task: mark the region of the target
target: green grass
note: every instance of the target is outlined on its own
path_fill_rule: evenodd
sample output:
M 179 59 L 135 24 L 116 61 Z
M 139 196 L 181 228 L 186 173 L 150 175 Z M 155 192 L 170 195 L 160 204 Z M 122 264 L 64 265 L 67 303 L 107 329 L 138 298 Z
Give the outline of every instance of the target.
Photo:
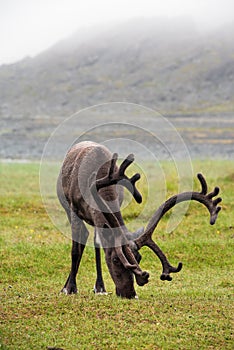
M 65 350 L 82 349 L 233 349 L 233 280 L 234 204 L 234 163 L 230 161 L 194 161 L 195 172 L 202 171 L 206 176 L 210 190 L 216 185 L 221 186 L 221 195 L 223 199 L 222 210 L 215 226 L 210 226 L 208 212 L 203 206 L 192 203 L 181 224 L 169 234 L 165 232 L 168 216 L 161 222 L 155 233 L 155 239 L 168 256 L 172 264 L 182 261 L 184 265 L 182 271 L 175 275 L 172 282 L 162 282 L 159 278 L 161 271 L 160 263 L 153 253 L 145 248 L 141 250 L 143 258 L 141 264 L 142 268 L 150 272 L 150 282 L 143 287 L 136 287 L 140 300 L 124 300 L 116 297 L 114 293 L 114 285 L 103 262 L 105 284 L 110 294 L 106 296 L 93 295 L 92 289 L 95 279 L 95 261 L 92 247 L 86 247 L 79 272 L 78 281 L 79 294 L 70 296 L 66 296 L 59 293 L 68 275 L 70 264 L 70 240 L 62 235 L 53 225 L 46 213 L 40 198 L 38 174 L 40 166 L 36 163 L 22 164 L 1 163 L 0 221 L 1 273 L 1 338 L 0 349 L 47 349 L 47 347 L 59 347 Z M 143 215 L 143 223 L 133 219 L 138 211 L 136 203 L 132 203 L 123 213 L 130 229 L 146 224 L 150 211 Z M 163 167 L 167 173 L 168 194 L 175 194 L 177 190 L 170 164 L 164 163 Z M 141 192 L 146 196 L 146 189 L 143 181 Z M 193 188 L 200 189 L 196 179 Z M 152 177 L 150 164 L 147 175 Z

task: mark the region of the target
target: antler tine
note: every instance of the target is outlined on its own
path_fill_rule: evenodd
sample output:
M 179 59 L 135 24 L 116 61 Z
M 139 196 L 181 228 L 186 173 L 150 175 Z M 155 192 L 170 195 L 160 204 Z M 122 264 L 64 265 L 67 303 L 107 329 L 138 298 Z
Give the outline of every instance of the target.
M 202 187 L 202 191 L 199 193 L 202 194 L 206 195 L 207 193 L 207 189 L 208 189 L 206 180 L 205 180 L 204 176 L 200 173 L 197 174 L 197 178 L 198 178 L 200 182 Z M 207 198 L 211 199 L 212 198 L 216 196 L 216 194 L 217 196 L 220 190 L 219 187 L 215 187 L 214 190 L 207 195 Z
M 211 199 L 217 195 L 218 195 L 220 189 L 218 188 L 220 187 L 215 187 L 214 190 L 207 195 L 207 198 Z
M 118 157 L 118 154 L 116 153 L 114 153 L 111 160 L 111 165 L 109 169 L 109 178 L 111 179 L 114 173 L 114 171 Z
M 206 193 L 207 195 L 207 189 L 208 189 L 206 180 L 205 179 L 201 173 L 199 173 L 198 172 L 197 177 L 199 180 L 201 184 L 202 190 L 200 193 L 205 195 Z
M 137 284 L 140 286 L 142 286 L 148 283 L 149 277 L 149 273 L 146 271 L 142 271 L 133 254 L 129 246 L 127 245 L 123 245 L 125 246 L 116 247 L 115 250 L 120 260 L 124 266 L 126 268 L 132 270 L 135 276 Z M 125 252 L 124 254 L 123 250 L 124 248 Z
M 214 197 L 218 195 L 220 190 L 219 187 L 215 187 L 213 191 L 207 194 L 207 184 L 205 179 L 202 174 L 199 173 L 197 176 L 202 186 L 202 190 L 200 193 L 200 199 L 197 195 L 197 193 L 193 192 L 193 198 L 191 199 L 197 200 L 204 204 L 206 206 L 210 213 L 210 223 L 212 226 L 215 222 L 217 218 L 218 214 L 221 209 L 221 207 L 217 207 L 217 204 L 221 202 L 223 198 L 219 197 L 213 200 L 213 196 Z
M 130 269 L 132 270 L 137 268 L 137 265 L 135 264 L 130 264 L 123 252 L 121 245 L 120 247 L 116 247 L 115 250 L 118 257 L 123 265 L 126 269 Z
M 137 203 L 141 203 L 142 201 L 142 197 L 138 190 L 137 189 L 135 185 L 136 181 L 138 181 L 140 178 L 140 174 L 136 173 L 136 174 L 131 177 L 133 178 L 129 178 L 124 175 L 122 179 L 118 182 L 123 186 L 126 187 L 133 196 Z
M 119 174 L 120 176 L 124 176 L 124 173 L 127 167 L 134 162 L 134 156 L 133 154 L 129 154 L 125 160 L 124 160 L 120 166 L 119 170 Z
M 217 206 L 217 204 L 221 202 L 223 200 L 221 199 L 223 198 L 220 197 L 216 198 L 213 202 L 214 206 Z M 221 210 L 221 206 L 220 209 L 218 210 Z M 216 207 L 218 208 L 220 207 Z
M 140 174 L 137 173 L 130 178 L 126 175 L 125 174 L 125 170 L 133 163 L 134 159 L 134 155 L 132 154 L 128 155 L 128 157 L 123 161 L 118 170 L 116 170 L 116 163 L 118 158 L 118 154 L 114 153 L 111 160 L 110 167 L 108 173 L 105 177 L 96 180 L 96 185 L 97 191 L 104 187 L 110 186 L 118 183 L 122 185 L 128 189 L 133 196 L 137 203 L 141 203 L 142 201 L 142 197 L 136 187 L 136 183 L 140 178 Z M 92 178 L 93 180 L 93 175 Z
M 129 154 L 125 160 L 124 160 L 120 166 L 119 170 L 119 174 L 122 179 L 120 180 L 122 185 L 124 186 L 131 192 L 137 203 L 141 203 L 142 201 L 142 197 L 138 190 L 137 189 L 135 183 L 140 179 L 140 175 L 141 174 L 137 173 L 130 178 L 129 178 L 125 175 L 125 171 L 134 161 L 134 156 L 133 154 Z
M 96 181 L 95 183 L 97 191 L 104 187 L 106 187 L 117 183 L 115 176 L 115 172 L 114 172 L 116 164 L 118 158 L 118 154 L 116 153 L 115 152 L 112 156 L 108 173 L 106 176 L 100 179 L 96 179 Z M 91 174 L 92 181 L 93 183 L 93 174 Z M 95 174 L 97 175 L 96 172 Z M 94 186 L 94 183 L 93 184 Z

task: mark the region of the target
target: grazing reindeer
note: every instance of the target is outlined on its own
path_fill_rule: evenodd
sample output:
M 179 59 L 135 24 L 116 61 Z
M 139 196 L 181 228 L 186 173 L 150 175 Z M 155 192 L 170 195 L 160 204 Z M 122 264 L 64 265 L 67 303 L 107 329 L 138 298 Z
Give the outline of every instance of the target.
M 58 197 L 67 214 L 71 227 L 72 233 L 71 270 L 62 292 L 68 294 L 77 293 L 76 277 L 83 252 L 89 234 L 83 221 L 95 227 L 95 248 L 97 276 L 94 291 L 98 293 L 106 292 L 102 276 L 100 250 L 100 243 L 104 249 L 106 262 L 111 276 L 116 286 L 116 294 L 121 297 L 132 298 L 136 297 L 134 286 L 134 276 L 138 285 L 142 286 L 148 282 L 149 276 L 148 272 L 142 271 L 139 265 L 141 257 L 138 251 L 145 245 L 154 251 L 161 261 L 163 270 L 161 276 L 161 280 L 173 280 L 169 273 L 175 273 L 180 271 L 182 267 L 182 262 L 176 268 L 171 265 L 162 251 L 152 239 L 152 235 L 160 220 L 166 212 L 178 203 L 190 200 L 195 200 L 206 206 L 210 213 L 210 224 L 214 224 L 221 207 L 216 205 L 221 202 L 221 198 L 213 199 L 219 192 L 219 188 L 215 187 L 214 191 L 208 194 L 206 181 L 202 175 L 197 174 L 202 188 L 201 192 L 184 192 L 170 198 L 158 208 L 150 220 L 145 230 L 142 229 L 134 233 L 129 232 L 125 225 L 120 211 L 120 207 L 123 200 L 123 186 L 129 190 L 138 203 L 143 200 L 135 185 L 136 181 L 141 177 L 137 173 L 130 179 L 125 174 L 125 170 L 134 160 L 133 154 L 128 156 L 118 168 L 116 164 L 117 154 L 112 155 L 108 149 L 102 145 L 87 141 L 79 143 L 72 147 L 66 156 L 59 175 L 57 185 Z

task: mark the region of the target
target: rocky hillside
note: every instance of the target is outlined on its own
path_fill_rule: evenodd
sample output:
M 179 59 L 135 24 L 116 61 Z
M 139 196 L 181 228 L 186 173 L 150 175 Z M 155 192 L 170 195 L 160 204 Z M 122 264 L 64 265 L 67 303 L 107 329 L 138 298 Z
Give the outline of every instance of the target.
M 58 43 L 47 51 L 33 58 L 28 58 L 11 65 L 1 65 L 0 70 L 0 115 L 5 117 L 22 116 L 48 115 L 53 116 L 70 114 L 80 108 L 104 102 L 115 101 L 127 101 L 139 103 L 170 113 L 181 111 L 190 112 L 205 109 L 218 109 L 232 110 L 234 102 L 234 43 L 233 39 L 234 25 L 230 25 L 215 32 L 205 34 L 200 32 L 190 23 L 173 22 L 141 19 L 118 25 L 93 32 L 78 32 L 68 39 Z
M 234 154 L 233 148 L 234 74 L 234 24 L 230 24 L 216 31 L 204 33 L 189 22 L 152 19 L 140 19 L 97 29 L 80 31 L 63 41 L 59 42 L 48 50 L 33 58 L 27 58 L 14 64 L 0 66 L 0 158 L 40 158 L 44 146 L 52 131 L 64 118 L 85 107 L 113 101 L 125 101 L 144 105 L 160 111 L 169 118 L 188 140 L 189 145 L 195 141 L 194 152 L 195 156 L 202 154 L 209 149 L 208 157 L 218 153 L 221 157 Z M 71 130 L 63 130 L 64 135 L 70 134 Z M 54 149 L 59 150 L 60 140 Z M 213 130 L 217 127 L 218 132 L 214 135 Z M 79 120 L 78 129 L 84 120 Z M 202 135 L 204 125 L 207 130 Z M 202 147 L 207 140 L 207 147 Z M 111 110 L 109 115 L 111 120 Z

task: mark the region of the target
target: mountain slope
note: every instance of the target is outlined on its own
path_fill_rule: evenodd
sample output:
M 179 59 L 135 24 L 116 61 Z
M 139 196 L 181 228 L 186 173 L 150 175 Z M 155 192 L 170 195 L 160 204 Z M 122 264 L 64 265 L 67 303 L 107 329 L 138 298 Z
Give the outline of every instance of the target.
M 77 33 L 70 38 L 59 43 L 50 49 L 34 58 L 29 58 L 12 65 L 4 65 L 0 67 L 0 102 L 1 108 L 0 115 L 4 116 L 65 115 L 70 114 L 80 108 L 99 103 L 113 101 L 126 101 L 140 103 L 169 113 L 183 110 L 188 111 L 206 108 L 223 108 L 229 110 L 233 107 L 234 86 L 233 82 L 234 74 L 234 59 L 233 24 L 215 33 L 199 34 L 191 24 L 187 23 L 151 20 L 145 20 L 141 19 L 93 33 Z
M 113 101 L 125 101 L 144 105 L 160 111 L 169 118 L 186 142 L 192 156 L 232 158 L 234 134 L 233 123 L 234 99 L 234 43 L 233 38 L 234 24 L 230 24 L 214 32 L 200 33 L 192 23 L 178 20 L 171 21 L 154 19 L 150 20 L 141 19 L 94 30 L 78 32 L 69 38 L 58 43 L 48 50 L 33 58 L 27 58 L 15 64 L 0 66 L 0 158 L 40 158 L 45 144 L 53 131 L 64 119 L 82 108 Z M 79 133 L 79 129 L 92 127 L 90 121 L 80 118 L 77 124 L 64 126 L 52 152 L 54 156 L 63 157 L 61 147 L 69 135 Z M 108 110 L 108 119 L 112 117 L 116 110 Z M 119 122 L 126 120 L 118 115 Z

